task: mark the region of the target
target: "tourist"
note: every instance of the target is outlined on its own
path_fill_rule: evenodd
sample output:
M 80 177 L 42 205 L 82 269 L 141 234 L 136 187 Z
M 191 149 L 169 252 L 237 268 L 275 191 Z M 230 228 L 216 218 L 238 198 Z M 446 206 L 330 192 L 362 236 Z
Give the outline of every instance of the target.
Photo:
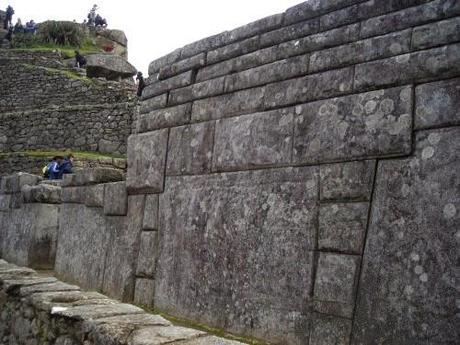
M 73 171 L 73 164 L 74 156 L 71 154 L 69 154 L 63 161 L 59 166 L 59 178 L 61 179 L 64 174 L 71 174 Z
M 96 24 L 96 11 L 98 10 L 98 6 L 95 4 L 94 4 L 88 15 L 88 25 L 93 26 L 97 25 Z
M 75 51 L 75 55 L 76 67 L 80 68 L 84 68 L 86 66 L 87 62 L 86 58 L 79 53 L 79 51 Z
M 27 22 L 24 31 L 26 33 L 31 33 L 35 35 L 37 30 L 37 26 L 34 20 L 29 20 L 31 21 Z
M 24 31 L 24 27 L 20 18 L 18 18 L 17 22 L 14 27 L 14 32 L 15 34 L 19 33 L 23 33 Z
M 59 167 L 62 165 L 63 161 L 63 157 L 61 156 L 58 156 L 54 157 L 52 162 L 49 164 L 48 169 L 48 175 L 50 180 L 55 180 L 60 178 L 60 176 L 61 176 Z
M 103 27 L 103 28 L 107 27 L 107 22 L 105 18 L 103 19 L 98 13 L 95 19 L 95 26 L 98 27 Z
M 143 89 L 145 88 L 145 82 L 141 71 L 137 72 L 136 80 L 138 81 L 138 85 L 137 96 L 140 97 L 141 97 Z
M 12 26 L 12 18 L 14 13 L 14 9 L 10 6 L 8 6 L 6 10 L 6 14 L 4 22 L 4 29 L 7 30 Z

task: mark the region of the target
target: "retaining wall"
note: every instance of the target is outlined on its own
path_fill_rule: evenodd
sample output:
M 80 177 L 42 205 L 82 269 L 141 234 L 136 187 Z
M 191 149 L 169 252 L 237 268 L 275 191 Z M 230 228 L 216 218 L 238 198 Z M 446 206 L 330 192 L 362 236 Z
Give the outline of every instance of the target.
M 460 336 L 455 326 L 454 250 L 459 222 L 459 164 L 460 44 L 460 2 L 451 0 L 371 1 L 307 1 L 284 12 L 186 46 L 150 64 L 148 85 L 144 90 L 136 123 L 137 133 L 128 139 L 128 168 L 127 187 L 130 195 L 148 195 L 155 206 L 146 212 L 157 217 L 141 238 L 140 261 L 157 257 L 156 268 L 138 275 L 138 281 L 151 280 L 155 308 L 279 344 L 454 344 Z

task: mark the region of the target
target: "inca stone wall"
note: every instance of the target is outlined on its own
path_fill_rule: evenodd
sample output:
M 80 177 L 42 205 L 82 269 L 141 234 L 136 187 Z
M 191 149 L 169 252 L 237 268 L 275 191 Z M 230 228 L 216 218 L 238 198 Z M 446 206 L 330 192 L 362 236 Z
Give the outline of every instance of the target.
M 217 337 L 195 329 L 176 326 L 159 315 L 150 314 L 138 307 L 112 300 L 97 292 L 82 291 L 78 286 L 66 284 L 50 276 L 41 276 L 30 268 L 19 267 L 0 259 L 0 340 L 1 344 L 74 345 L 146 345 L 171 344 L 184 345 L 242 345 L 242 343 Z
M 137 133 L 128 139 L 128 197 L 146 197 L 144 221 L 140 242 L 136 286 L 147 286 L 153 295 L 150 304 L 165 312 L 278 344 L 456 344 L 460 336 L 455 317 L 457 248 L 460 224 L 460 127 L 460 2 L 453 0 L 367 1 L 349 0 L 312 0 L 251 24 L 190 44 L 151 63 L 136 125 Z
M 126 140 L 131 132 L 134 109 L 134 93 L 132 85 L 118 82 L 110 82 L 83 77 L 65 66 L 59 53 L 47 52 L 35 52 L 16 50 L 0 50 L 0 73 L 2 77 L 2 85 L 0 89 L 0 152 L 18 152 L 26 150 L 58 150 L 65 149 L 126 154 Z

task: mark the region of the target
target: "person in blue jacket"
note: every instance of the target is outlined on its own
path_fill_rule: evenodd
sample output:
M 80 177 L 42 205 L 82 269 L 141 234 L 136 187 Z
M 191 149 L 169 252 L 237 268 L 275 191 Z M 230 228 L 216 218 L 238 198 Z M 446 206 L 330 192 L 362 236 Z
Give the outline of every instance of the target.
M 53 160 L 49 165 L 48 169 L 49 179 L 52 180 L 58 179 L 61 177 L 61 173 L 60 166 L 62 165 L 63 161 L 63 157 L 61 156 L 55 156 Z
M 71 174 L 73 171 L 73 162 L 74 156 L 71 154 L 69 154 L 59 165 L 59 177 L 57 178 L 62 178 L 64 174 Z

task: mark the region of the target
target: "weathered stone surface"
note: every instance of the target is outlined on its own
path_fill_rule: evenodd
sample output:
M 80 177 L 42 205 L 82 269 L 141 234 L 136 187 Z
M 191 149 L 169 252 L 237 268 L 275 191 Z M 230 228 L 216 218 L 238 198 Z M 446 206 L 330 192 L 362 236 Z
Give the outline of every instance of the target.
M 414 28 L 413 30 L 412 43 L 412 49 L 424 49 L 443 44 L 448 44 L 453 42 L 460 41 L 460 17 L 455 17 L 455 18 L 437 22 Z
M 199 53 L 217 48 L 229 43 L 229 37 L 228 32 L 223 32 L 200 40 L 187 45 L 182 48 L 181 53 L 181 60 L 198 54 Z
M 314 289 L 315 309 L 322 313 L 329 313 L 328 310 L 334 309 L 333 314 L 338 316 L 351 317 L 354 303 L 356 286 L 358 279 L 357 273 L 359 268 L 360 256 L 329 253 L 320 253 L 319 257 L 318 266 Z M 322 306 L 324 301 L 326 306 Z
M 206 337 L 201 337 L 194 339 L 189 340 L 178 343 L 178 344 L 183 345 L 243 345 L 243 343 L 222 338 L 219 338 L 215 336 L 204 336 Z
M 229 39 L 231 41 L 242 39 L 252 36 L 254 36 L 260 33 L 276 29 L 282 25 L 284 15 L 281 13 L 266 17 L 256 21 L 240 27 L 233 30 L 228 33 Z
M 243 41 L 237 42 L 211 51 L 207 53 L 207 64 L 213 64 L 223 60 L 229 59 L 237 56 L 246 54 L 254 51 L 259 48 L 259 37 L 253 37 Z
M 121 57 L 116 55 L 106 54 L 91 54 L 86 57 L 87 61 L 86 72 L 88 77 L 94 78 L 103 77 L 109 80 L 116 80 L 131 77 L 135 75 L 137 71 L 135 67 L 130 64 L 127 60 Z
M 387 341 L 396 344 L 415 344 L 419 343 L 442 344 L 454 344 L 460 336 L 457 324 L 456 289 L 458 250 L 457 246 L 460 226 L 459 170 L 460 130 L 455 128 L 417 132 L 416 138 L 415 156 L 402 160 L 389 160 L 380 163 L 377 175 L 376 188 L 364 257 L 354 328 L 353 344 Z
M 370 200 L 375 169 L 375 161 L 371 160 L 366 161 L 358 161 L 336 164 L 328 164 L 320 166 L 320 177 L 321 181 L 320 186 L 320 198 L 322 201 L 329 200 Z
M 55 186 L 44 184 L 41 184 L 33 186 L 25 185 L 22 189 L 23 194 L 25 203 L 41 203 L 58 204 L 62 202 L 61 192 L 61 188 Z
M 136 278 L 134 298 L 134 304 L 141 305 L 150 307 L 154 307 L 154 293 L 155 283 L 153 279 L 143 278 Z
M 159 192 L 163 191 L 163 187 L 168 135 L 168 130 L 164 129 L 149 133 L 129 136 L 128 141 L 128 164 L 127 187 L 130 192 Z
M 286 10 L 285 15 L 285 23 L 291 23 L 310 18 L 329 12 L 354 4 L 357 0 L 310 0 L 301 3 Z
M 222 171 L 229 170 L 240 170 L 255 167 L 280 165 L 289 163 L 291 158 L 292 140 L 294 109 L 288 108 L 269 112 L 242 116 L 216 121 L 216 128 L 213 165 L 214 170 Z
M 60 226 L 59 237 L 67 239 L 64 241 L 58 241 L 56 257 L 55 270 L 57 276 L 69 282 L 74 282 L 88 289 L 94 289 L 101 290 L 104 272 L 104 265 L 109 239 L 109 235 L 106 229 L 105 219 L 101 208 L 89 208 L 83 205 L 73 204 L 62 204 L 60 212 Z
M 144 114 L 154 110 L 166 107 L 167 103 L 167 92 L 162 95 L 146 99 L 140 102 L 140 105 L 139 110 L 140 114 Z
M 143 227 L 142 225 L 143 230 L 158 230 L 158 195 L 146 195 L 145 206 L 143 220 Z
M 1 180 L 0 192 L 3 194 L 12 194 L 20 191 L 19 182 L 19 178 L 18 174 L 15 174 L 11 175 L 3 176 Z
M 355 67 L 355 89 L 359 90 L 371 87 L 409 83 L 420 80 L 425 80 L 431 78 L 446 78 L 460 75 L 460 44 L 453 44 L 446 46 L 402 55 L 386 59 L 360 64 Z
M 369 1 L 361 2 L 359 5 L 359 11 L 358 15 L 360 19 L 366 19 L 374 17 L 391 12 L 399 11 L 399 10 L 418 5 L 430 2 L 433 0 L 408 0 L 400 1 L 402 0 L 397 0 L 379 1 L 371 0 Z
M 438 126 L 443 126 L 456 125 L 460 124 L 460 78 L 420 85 L 415 88 L 415 128 L 420 129 Z
M 190 125 L 172 128 L 169 135 L 168 154 L 168 159 L 166 171 L 166 175 L 196 174 L 205 173 L 209 173 L 211 169 L 211 164 L 214 140 L 214 122 L 206 122 L 197 124 Z
M 320 250 L 327 250 L 335 252 L 341 252 L 357 254 L 361 254 L 366 231 L 369 203 L 344 203 L 338 204 L 334 203 L 320 206 L 318 245 Z
M 342 160 L 353 158 L 365 158 L 379 156 L 400 155 L 409 154 L 411 149 L 412 111 L 412 89 L 408 87 L 403 87 L 376 91 L 366 93 L 310 103 L 295 107 L 296 114 L 295 125 L 293 161 L 297 163 L 318 163 Z
M 193 70 L 205 65 L 206 61 L 206 57 L 204 53 L 202 53 L 189 58 L 185 59 L 164 67 L 160 69 L 159 74 L 159 78 L 160 80 L 169 78 L 180 73 L 190 70 Z M 208 58 L 209 60 L 209 55 Z
M 181 49 L 176 49 L 175 51 L 151 62 L 149 65 L 149 67 L 148 71 L 149 75 L 155 74 L 157 72 L 163 67 L 171 64 L 179 60 L 181 51 Z
M 192 84 L 193 75 L 193 71 L 188 71 L 183 73 L 165 80 L 159 81 L 146 86 L 142 93 L 142 100 L 144 100 L 156 96 L 160 95 L 170 90 L 186 86 Z
M 410 51 L 411 37 L 412 29 L 399 32 L 359 41 L 346 45 L 319 51 L 312 54 L 310 61 L 310 73 L 322 70 L 335 68 L 348 65 L 362 62 L 406 53 Z
M 19 291 L 20 296 L 27 296 L 36 293 L 38 293 L 56 291 L 79 291 L 80 289 L 78 286 L 72 285 L 57 281 L 58 282 L 51 283 L 39 284 L 21 287 Z
M 126 215 L 128 205 L 126 183 L 124 182 L 117 182 L 105 184 L 104 188 L 104 215 Z
M 343 318 L 331 317 L 323 315 L 319 315 L 313 322 L 312 331 L 310 339 L 309 345 L 328 345 L 332 344 L 337 345 L 348 345 L 351 331 L 351 321 Z
M 187 328 L 175 326 L 165 327 L 155 326 L 153 327 L 143 328 L 133 332 L 127 345 L 160 345 L 174 342 L 182 340 L 192 339 L 205 334 L 204 332 Z
M 261 110 L 262 108 L 265 91 L 265 87 L 259 87 L 240 91 L 215 97 L 200 100 L 193 102 L 192 112 L 191 115 L 192 121 L 203 121 L 222 118 L 234 115 L 247 113 L 253 111 Z
M 112 316 L 134 314 L 141 314 L 145 312 L 142 309 L 128 304 L 116 303 L 118 304 L 89 305 L 79 306 L 68 308 L 64 310 L 51 313 L 57 317 L 61 317 L 69 319 L 78 320 L 86 320 L 93 319 L 104 318 Z
M 137 264 L 136 275 L 138 276 L 154 278 L 155 272 L 155 267 L 158 254 L 158 231 L 145 231 L 141 233 L 140 240 L 140 247 L 138 255 Z
M 103 291 L 109 295 L 120 300 L 129 302 L 133 300 L 134 295 L 135 273 L 140 244 L 139 244 L 145 205 L 145 199 L 144 195 L 128 196 L 128 212 L 127 217 L 111 217 L 107 221 L 107 230 L 111 235 L 110 243 L 105 262 L 105 269 Z
M 269 108 L 301 102 L 310 101 L 318 99 L 336 96 L 351 91 L 352 87 L 353 70 L 350 68 L 343 68 L 345 69 L 336 70 L 310 75 L 304 77 L 266 85 L 265 102 L 265 106 Z
M 188 123 L 190 120 L 190 113 L 192 108 L 192 104 L 190 103 L 168 108 L 157 110 L 151 112 L 146 114 L 140 115 L 138 121 L 138 131 L 139 133 L 151 131 L 167 127 L 172 127 L 182 125 Z
M 304 324 L 302 320 L 312 286 L 311 273 L 316 229 L 318 178 L 318 171 L 316 167 L 261 170 L 248 172 L 182 177 L 167 177 L 165 193 L 160 195 L 160 255 L 156 272 L 155 303 L 160 309 L 220 327 L 228 324 L 228 329 L 254 336 L 262 336 L 279 341 L 289 339 L 298 343 L 308 334 L 308 327 L 294 331 L 294 324 Z M 226 313 L 215 313 L 216 310 L 226 310 Z M 302 263 L 292 266 L 292 261 Z
M 61 192 L 62 202 L 65 203 L 70 203 L 83 204 L 85 203 L 86 195 L 86 188 L 88 188 L 83 186 L 79 186 L 77 187 L 67 187 L 62 189 Z
M 183 103 L 191 101 L 196 99 L 214 96 L 217 95 L 222 94 L 224 90 L 224 85 L 225 77 L 222 77 L 210 80 L 201 82 L 190 86 L 175 90 L 171 90 L 168 101 L 169 105 L 174 105 Z
M 392 31 L 400 30 L 414 26 L 456 15 L 460 13 L 460 5 L 458 1 L 446 0 L 435 0 L 419 6 L 407 8 L 400 11 L 369 19 L 363 22 L 361 26 L 361 37 L 368 37 L 386 33 Z
M 349 24 L 356 22 L 358 18 L 359 7 L 358 5 L 354 5 L 342 9 L 337 11 L 332 12 L 320 17 L 320 30 L 322 31 L 327 30 L 344 25 Z
M 281 28 L 277 30 L 271 31 L 260 36 L 260 46 L 263 47 L 271 46 L 282 42 L 287 41 L 312 34 L 317 32 L 319 28 L 319 19 L 313 19 L 304 22 Z
M 112 182 L 122 181 L 124 178 L 123 172 L 117 169 L 107 168 L 93 168 L 91 169 L 77 170 L 74 175 L 73 186 L 81 186 Z
M 228 76 L 225 81 L 225 92 L 230 92 L 241 89 L 262 85 L 267 83 L 286 79 L 305 74 L 308 72 L 309 59 L 309 55 L 303 55 L 279 61 L 251 69 Z
M 102 318 L 96 320 L 96 323 L 119 324 L 130 324 L 136 326 L 168 326 L 172 325 L 171 322 L 165 319 L 159 315 L 149 314 L 136 314 L 124 315 Z
M 86 187 L 85 192 L 86 193 L 85 198 L 85 205 L 89 207 L 104 207 L 104 185 L 102 184 L 98 184 L 100 185 L 95 185 Z

